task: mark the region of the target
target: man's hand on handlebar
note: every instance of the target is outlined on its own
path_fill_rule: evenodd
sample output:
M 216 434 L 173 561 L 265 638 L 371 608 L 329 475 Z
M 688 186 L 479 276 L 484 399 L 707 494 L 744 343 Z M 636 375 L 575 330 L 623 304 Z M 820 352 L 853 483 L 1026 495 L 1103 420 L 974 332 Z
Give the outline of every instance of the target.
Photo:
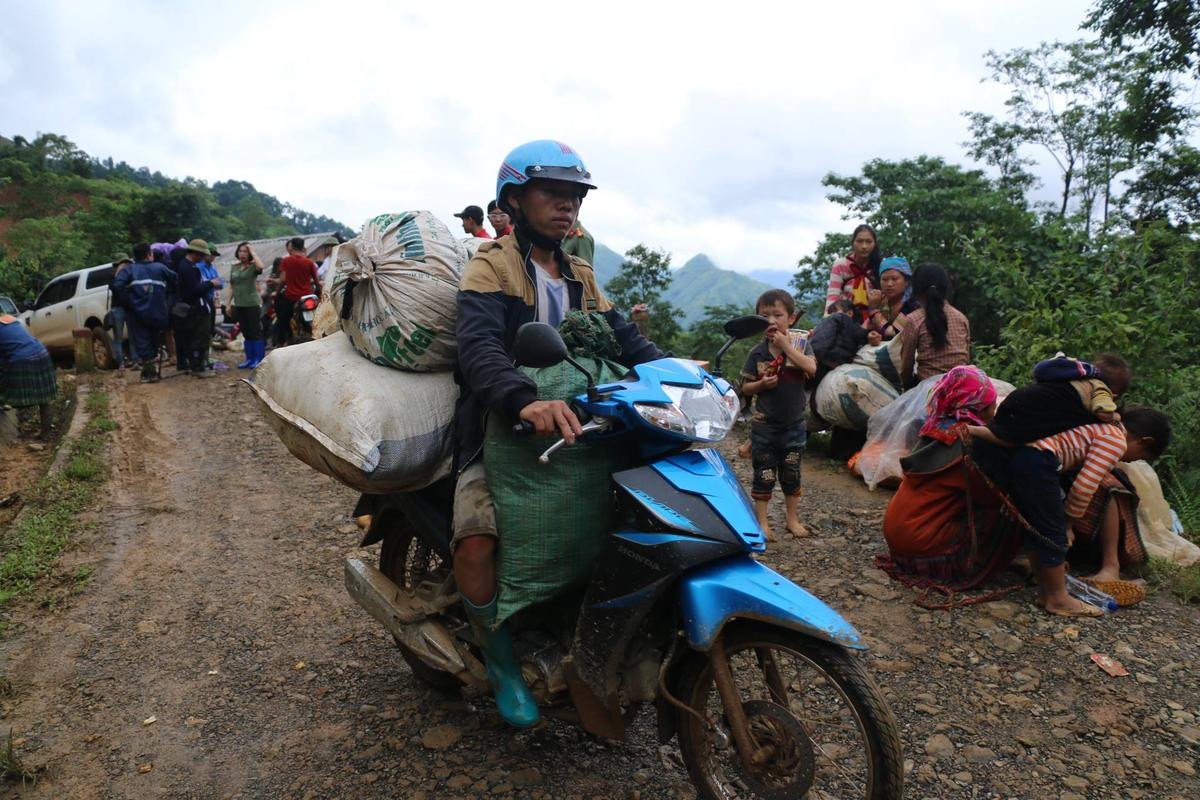
M 519 414 L 520 419 L 533 424 L 536 434 L 546 436 L 558 434 L 569 444 L 573 444 L 577 435 L 581 433 L 581 425 L 577 417 L 565 401 L 535 401 L 522 408 Z

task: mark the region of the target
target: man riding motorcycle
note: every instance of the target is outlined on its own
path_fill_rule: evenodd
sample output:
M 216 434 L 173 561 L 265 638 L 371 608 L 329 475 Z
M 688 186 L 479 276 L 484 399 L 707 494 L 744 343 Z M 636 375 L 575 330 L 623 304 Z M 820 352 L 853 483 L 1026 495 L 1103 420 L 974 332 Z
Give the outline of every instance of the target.
M 456 378 L 463 389 L 456 414 L 456 474 L 452 548 L 454 573 L 463 604 L 476 631 L 487 662 L 487 671 L 500 714 L 515 727 L 528 727 L 539 722 L 537 703 L 523 680 L 506 625 L 496 626 L 497 602 L 495 567 L 496 519 L 481 457 L 486 410 L 529 423 L 540 436 L 561 435 L 570 445 L 581 431 L 580 422 L 565 401 L 539 401 L 533 379 L 514 366 L 513 345 L 518 327 L 534 320 L 557 326 L 569 309 L 603 314 L 621 348 L 620 362 L 628 367 L 662 357 L 661 351 L 613 308 L 596 283 L 592 267 L 585 260 L 564 254 L 560 244 L 575 226 L 583 198 L 595 186 L 581 158 L 570 147 L 552 140 L 536 140 L 517 147 L 504 159 L 497 177 L 497 204 L 514 220 L 514 236 L 483 243 L 465 270 L 458 295 L 457 337 L 459 356 Z M 547 480 L 554 480 L 552 468 L 547 468 Z

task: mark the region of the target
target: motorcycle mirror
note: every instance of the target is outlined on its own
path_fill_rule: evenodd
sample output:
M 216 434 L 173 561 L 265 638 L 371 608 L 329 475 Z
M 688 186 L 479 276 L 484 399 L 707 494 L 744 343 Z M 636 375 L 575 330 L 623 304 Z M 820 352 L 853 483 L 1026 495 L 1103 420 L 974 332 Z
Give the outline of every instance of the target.
M 735 339 L 745 339 L 761 334 L 767 329 L 769 323 L 764 317 L 756 315 L 746 315 L 729 320 L 724 324 L 723 329 L 727 335 Z
M 521 365 L 536 368 L 551 367 L 569 358 L 568 349 L 557 330 L 548 324 L 537 322 L 524 323 L 518 330 L 514 342 L 514 352 L 517 363 Z
M 720 348 L 714 359 L 714 367 L 710 373 L 721 378 L 721 359 L 733 344 L 738 340 L 752 337 L 763 333 L 770 324 L 764 317 L 756 315 L 747 315 L 729 320 L 724 324 L 723 329 L 729 338 L 725 342 Z

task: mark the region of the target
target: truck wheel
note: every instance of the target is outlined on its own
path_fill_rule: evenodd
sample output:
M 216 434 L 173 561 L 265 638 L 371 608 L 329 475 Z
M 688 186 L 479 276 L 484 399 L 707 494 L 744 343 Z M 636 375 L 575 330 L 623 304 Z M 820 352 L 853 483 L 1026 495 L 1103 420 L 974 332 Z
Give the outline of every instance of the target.
M 92 348 L 95 364 L 98 369 L 111 370 L 116 366 L 114 351 L 115 346 L 109 333 L 101 326 L 97 325 L 91 329 L 92 335 Z

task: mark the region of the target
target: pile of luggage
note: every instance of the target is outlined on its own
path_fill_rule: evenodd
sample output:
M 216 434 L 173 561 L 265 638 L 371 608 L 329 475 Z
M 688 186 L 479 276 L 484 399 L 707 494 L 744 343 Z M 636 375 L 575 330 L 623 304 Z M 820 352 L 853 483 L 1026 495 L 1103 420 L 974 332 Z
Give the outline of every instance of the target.
M 250 384 L 275 432 L 293 455 L 310 466 L 361 492 L 376 493 L 416 490 L 450 473 L 452 456 L 451 425 L 459 392 L 453 376 L 457 353 L 455 338 L 456 294 L 469 255 L 464 245 L 427 210 L 377 216 L 365 223 L 359 235 L 334 250 L 333 263 L 325 277 L 324 295 L 314 322 L 314 341 L 273 351 L 256 370 Z

